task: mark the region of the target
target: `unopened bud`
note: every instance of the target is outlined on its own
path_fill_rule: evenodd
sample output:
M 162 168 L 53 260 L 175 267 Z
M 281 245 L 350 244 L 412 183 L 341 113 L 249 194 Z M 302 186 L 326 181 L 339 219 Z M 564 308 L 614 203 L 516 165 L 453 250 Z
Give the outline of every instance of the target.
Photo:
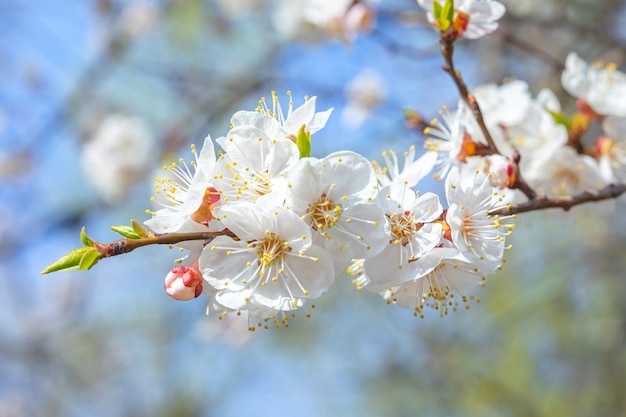
M 166 277 L 164 285 L 166 293 L 171 297 L 180 301 L 187 301 L 198 297 L 202 292 L 202 287 L 203 279 L 198 267 L 198 263 L 197 261 L 188 266 L 180 266 L 174 267 Z
M 514 184 L 516 175 L 515 174 L 516 170 L 509 158 L 498 154 L 486 156 L 485 160 L 486 164 L 485 170 L 488 175 L 491 185 L 496 188 L 503 189 Z
M 359 33 L 368 32 L 373 27 L 376 15 L 373 8 L 363 3 L 356 3 L 348 8 L 344 17 L 344 28 L 350 33 Z

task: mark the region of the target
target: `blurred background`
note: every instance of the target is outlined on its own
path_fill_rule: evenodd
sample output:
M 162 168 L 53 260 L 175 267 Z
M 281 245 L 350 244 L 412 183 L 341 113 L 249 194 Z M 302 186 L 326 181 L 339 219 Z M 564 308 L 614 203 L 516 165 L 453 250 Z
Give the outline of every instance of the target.
M 520 215 L 505 268 L 474 292 L 483 302 L 441 320 L 435 313 L 417 320 L 409 310 L 387 305 L 380 297 L 355 289 L 346 276 L 319 300 L 310 320 L 298 315 L 288 328 L 248 333 L 246 318 L 206 318 L 204 298 L 184 303 L 172 300 L 163 292 L 163 279 L 181 253 L 154 246 L 102 262 L 91 271 L 39 275 L 48 264 L 79 245 L 80 228 L 102 243 L 118 238 L 108 227 L 145 219 L 154 180 L 163 165 L 181 157 L 191 159 L 190 144 L 226 134 L 231 114 L 240 109 L 254 110 L 260 98 L 275 90 L 286 107 L 290 90 L 297 106 L 305 95 L 317 97 L 317 109 L 335 108 L 327 127 L 314 135 L 313 156 L 349 148 L 375 160 L 385 148 L 401 151 L 423 142 L 420 130 L 407 125 L 404 109 L 416 110 L 429 122 L 444 104 L 454 109 L 458 96 L 442 70 L 437 37 L 414 0 L 364 2 L 309 0 L 0 0 L 0 416 L 415 416 L 626 416 L 626 226 L 624 202 L 575 208 L 571 213 L 556 211 Z M 615 61 L 623 70 L 626 57 L 626 2 L 581 0 L 510 1 L 498 32 L 477 41 L 460 41 L 456 61 L 470 87 L 514 77 L 528 81 L 534 93 L 547 86 L 557 92 L 565 108 L 573 109 L 573 101 L 560 87 L 561 64 L 572 49 L 587 61 Z M 424 181 L 420 190 L 442 193 L 442 184 Z

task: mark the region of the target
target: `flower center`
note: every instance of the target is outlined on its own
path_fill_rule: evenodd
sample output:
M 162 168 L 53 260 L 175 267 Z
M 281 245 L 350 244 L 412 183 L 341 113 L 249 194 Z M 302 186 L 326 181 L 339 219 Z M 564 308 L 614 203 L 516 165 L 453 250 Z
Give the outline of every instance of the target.
M 269 172 L 267 170 L 254 174 L 248 184 L 247 184 L 250 191 L 260 197 L 261 196 L 271 193 L 271 180 Z
M 475 226 L 476 226 L 472 218 L 472 214 L 467 210 L 466 210 L 463 215 L 461 226 L 461 230 L 464 237 L 466 241 L 472 238 L 474 234 Z
M 419 230 L 423 225 L 423 223 L 416 223 L 408 211 L 402 214 L 394 213 L 388 217 L 391 228 L 391 236 L 390 243 L 399 244 L 405 246 L 409 243 L 411 236 Z
M 577 188 L 580 183 L 580 177 L 578 172 L 573 169 L 569 167 L 562 167 L 554 173 L 554 178 L 557 184 L 554 188 L 555 193 L 559 195 L 567 195 L 571 194 L 572 190 Z
M 262 267 L 262 271 L 265 267 L 269 267 L 281 262 L 285 256 L 291 249 L 288 242 L 280 239 L 276 234 L 267 231 L 265 238 L 257 242 L 256 248 L 258 253 L 259 263 Z
M 325 192 L 316 202 L 309 204 L 306 214 L 310 220 L 312 227 L 316 230 L 320 230 L 324 234 L 327 229 L 332 227 L 336 224 L 340 217 L 342 212 L 341 207 L 328 198 Z

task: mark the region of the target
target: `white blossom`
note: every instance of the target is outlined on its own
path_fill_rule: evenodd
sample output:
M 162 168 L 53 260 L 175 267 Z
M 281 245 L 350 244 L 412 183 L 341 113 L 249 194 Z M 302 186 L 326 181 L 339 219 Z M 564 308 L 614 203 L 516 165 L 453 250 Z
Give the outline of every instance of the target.
M 471 39 L 479 38 L 488 34 L 496 30 L 498 26 L 498 20 L 505 14 L 505 8 L 500 2 L 489 0 L 454 0 L 455 21 L 454 24 L 458 32 L 458 37 L 463 37 Z M 436 25 L 437 23 L 433 13 L 434 9 L 433 0 L 417 0 L 418 4 L 428 12 L 428 19 L 431 24 Z M 436 0 L 443 6 L 446 0 Z
M 116 204 L 124 199 L 132 186 L 145 176 L 156 160 L 155 138 L 144 121 L 138 117 L 118 114 L 111 114 L 104 119 L 91 139 L 84 145 L 81 157 L 82 167 L 88 181 L 98 193 L 104 201 L 110 204 Z
M 503 222 L 504 218 L 490 215 L 488 211 L 504 206 L 503 201 L 504 197 L 494 191 L 488 176 L 481 173 L 470 174 L 461 176 L 458 170 L 454 168 L 446 178 L 446 197 L 449 206 L 446 215 L 446 222 L 450 228 L 450 237 L 452 242 L 468 260 L 475 263 L 483 273 L 492 273 L 502 262 L 505 245 L 505 236 L 509 235 L 514 225 Z
M 500 125 L 507 126 L 511 126 L 521 122 L 526 114 L 531 101 L 531 96 L 526 82 L 519 80 L 512 80 L 501 85 L 491 84 L 482 85 L 472 90 L 472 92 L 480 107 L 485 123 L 489 126 L 495 126 Z
M 157 233 L 164 233 L 179 232 L 187 222 L 193 222 L 207 226 L 213 218 L 213 203 L 217 202 L 219 196 L 210 182 L 211 175 L 215 164 L 215 157 L 214 146 L 210 136 L 206 136 L 199 155 L 194 145 L 192 145 L 192 153 L 195 159 L 190 163 L 191 169 L 183 159 L 164 167 L 168 175 L 164 178 L 156 178 L 155 195 L 152 199 L 163 208 L 151 213 L 153 217 L 144 223 Z
M 199 268 L 207 285 L 215 290 L 213 310 L 223 309 L 227 311 L 248 310 L 254 318 L 269 318 L 282 311 L 292 311 L 303 305 L 304 300 L 316 298 L 329 289 L 335 276 L 332 260 L 328 252 L 313 243 L 309 226 L 294 213 L 281 207 L 259 206 L 246 202 L 224 206 L 220 213 L 220 219 L 228 229 L 237 236 L 237 240 L 227 236 L 219 236 L 206 246 L 199 259 Z
M 626 181 L 626 118 L 608 117 L 603 120 L 602 126 L 605 134 L 596 140 L 595 153 L 603 179 L 608 183 Z
M 407 274 L 413 275 L 413 268 L 419 264 L 418 260 L 440 243 L 443 228 L 441 222 L 435 222 L 441 215 L 443 211 L 437 195 L 428 193 L 418 197 L 415 192 L 403 185 L 394 185 L 385 187 L 381 191 L 385 212 L 390 224 L 390 238 L 384 250 L 374 257 L 364 260 L 364 273 L 371 282 L 368 289 L 386 287 L 403 281 L 403 277 Z
M 596 160 L 590 156 L 578 154 L 572 147 L 561 147 L 551 154 L 535 159 L 525 172 L 525 178 L 529 185 L 539 193 L 550 196 L 559 196 L 564 197 L 574 195 L 587 190 L 596 190 L 605 184 Z
M 556 122 L 551 112 L 557 113 L 561 111 L 560 103 L 552 91 L 544 89 L 539 92 L 536 98 L 532 100 L 522 120 L 514 125 L 507 127 L 507 134 L 511 143 L 521 154 L 521 168 L 523 173 L 534 159 L 539 159 L 554 152 L 559 148 L 566 145 L 568 138 L 567 128 L 562 124 Z
M 457 249 L 446 247 L 437 247 L 430 251 L 423 259 L 429 261 L 423 263 L 428 267 L 416 269 L 416 275 L 398 285 L 389 288 L 381 294 L 391 303 L 394 303 L 413 310 L 415 316 L 424 317 L 424 308 L 431 308 L 439 313 L 439 317 L 444 317 L 452 311 L 456 311 L 462 306 L 468 310 L 470 300 L 479 301 L 471 295 L 467 296 L 467 291 L 484 283 L 485 279 L 477 267 L 460 254 Z
M 465 123 L 467 119 L 466 115 L 467 107 L 459 103 L 457 110 L 452 113 L 445 106 L 439 113 L 442 120 L 434 119 L 429 127 L 424 130 L 424 134 L 429 135 L 425 141 L 424 146 L 428 152 L 435 152 L 437 156 L 437 172 L 434 178 L 441 179 L 445 178 L 452 167 L 459 166 L 463 159 L 462 155 L 463 145 L 472 138 L 467 132 Z
M 342 124 L 350 129 L 354 130 L 359 128 L 371 114 L 374 108 L 378 106 L 386 97 L 387 93 L 383 79 L 378 72 L 372 69 L 365 69 L 349 81 L 345 89 L 345 94 L 347 97 L 347 101 L 342 113 Z
M 342 0 L 280 0 L 276 5 L 274 17 L 274 26 L 281 37 L 287 40 L 297 39 L 312 42 L 319 42 L 330 37 L 337 38 L 346 42 L 352 42 L 359 33 L 366 32 L 373 26 L 375 19 L 375 12 L 371 6 L 364 1 Z
M 264 132 L 267 136 L 273 139 L 281 139 L 288 138 L 295 142 L 299 131 L 304 126 L 304 131 L 312 134 L 318 131 L 324 127 L 333 110 L 332 108 L 321 112 L 315 112 L 316 97 L 306 98 L 304 103 L 300 106 L 294 109 L 294 105 L 290 92 L 288 92 L 289 102 L 287 113 L 284 113 L 281 106 L 277 95 L 272 91 L 271 101 L 272 101 L 271 107 L 267 105 L 265 98 L 262 98 L 256 111 L 240 111 L 234 114 L 231 119 L 231 125 L 233 128 L 243 126 L 253 126 Z
M 385 186 L 395 184 L 401 184 L 411 188 L 416 186 L 419 182 L 422 179 L 432 171 L 437 161 L 437 152 L 427 152 L 415 160 L 415 152 L 416 148 L 413 144 L 408 151 L 404 151 L 404 162 L 401 170 L 397 155 L 394 150 L 385 151 L 381 154 L 386 165 L 382 166 L 376 161 L 372 162 L 378 182 L 381 186 Z
M 626 117 L 626 75 L 617 69 L 616 64 L 609 64 L 597 63 L 589 65 L 574 52 L 571 52 L 566 59 L 565 68 L 561 78 L 562 85 L 569 93 L 578 98 L 584 100 L 582 106 L 587 105 L 597 114 L 603 116 L 611 116 Z
M 217 161 L 212 174 L 212 181 L 221 197 L 221 204 L 225 205 L 235 202 L 247 201 L 275 206 L 283 206 L 286 197 L 287 191 L 286 176 L 299 159 L 299 151 L 295 143 L 287 139 L 273 139 L 264 131 L 249 125 L 236 126 L 228 132 L 228 137 L 219 138 L 217 141 L 225 152 Z
M 388 224 L 383 211 L 375 202 L 378 194 L 376 179 L 371 165 L 367 159 L 351 151 L 334 152 L 323 159 L 309 158 L 301 159 L 289 178 L 289 187 L 290 191 L 288 203 L 289 208 L 302 217 L 305 222 L 314 230 L 314 241 L 329 250 L 335 260 L 337 269 L 345 267 L 351 259 L 373 256 L 382 250 L 388 240 Z

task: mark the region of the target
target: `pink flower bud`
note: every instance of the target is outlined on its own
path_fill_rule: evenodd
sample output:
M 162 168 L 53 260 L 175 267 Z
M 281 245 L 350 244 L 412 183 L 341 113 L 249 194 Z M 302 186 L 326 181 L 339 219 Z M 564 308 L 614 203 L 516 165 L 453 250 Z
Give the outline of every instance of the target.
M 198 297 L 202 292 L 202 285 L 203 279 L 198 267 L 198 263 L 197 261 L 188 266 L 180 266 L 174 267 L 166 277 L 164 285 L 166 293 L 171 297 L 180 301 L 187 301 Z
M 367 5 L 362 3 L 355 3 L 347 9 L 344 18 L 344 27 L 348 33 L 357 33 L 368 32 L 373 27 L 376 16 L 374 9 Z
M 515 173 L 516 171 L 509 158 L 501 155 L 491 155 L 486 158 L 486 172 L 488 175 L 489 180 L 492 186 L 501 189 L 511 186 L 515 181 L 516 177 Z

